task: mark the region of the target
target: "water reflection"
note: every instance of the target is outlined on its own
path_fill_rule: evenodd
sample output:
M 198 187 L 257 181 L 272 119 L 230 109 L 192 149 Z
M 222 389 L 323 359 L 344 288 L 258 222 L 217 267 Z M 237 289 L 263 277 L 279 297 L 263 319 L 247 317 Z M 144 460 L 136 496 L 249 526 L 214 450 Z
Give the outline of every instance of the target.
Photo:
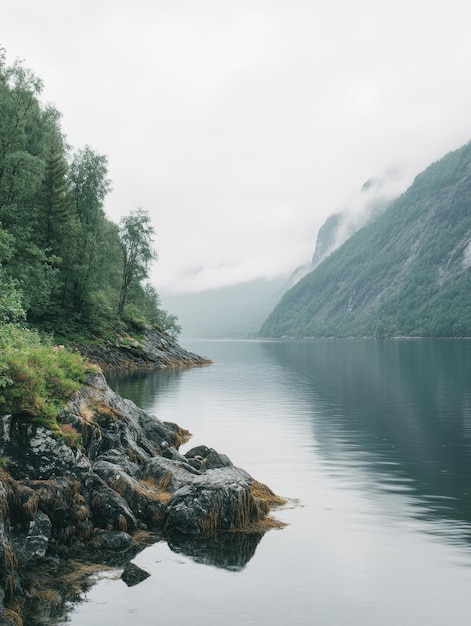
M 186 555 L 193 559 L 197 563 L 214 566 L 232 571 L 241 571 L 254 555 L 257 547 L 264 533 L 260 532 L 233 532 L 229 533 L 219 533 L 211 536 L 194 538 L 179 534 L 167 538 L 168 547 L 174 552 Z
M 186 370 L 178 368 L 171 369 L 151 370 L 103 370 L 109 385 L 116 390 L 124 397 L 132 399 L 138 406 L 147 411 L 152 410 L 155 397 L 160 393 L 177 393 L 182 376 Z
M 328 341 L 271 343 L 262 344 L 265 354 L 296 374 L 294 378 L 301 393 L 311 393 L 319 407 L 313 425 L 320 450 L 335 468 L 344 462 L 351 463 L 355 460 L 374 477 L 378 486 L 386 492 L 408 492 L 421 498 L 414 514 L 433 520 L 437 516 L 467 522 L 459 526 L 468 536 L 471 519 L 471 449 L 470 445 L 471 411 L 471 343 L 467 341 L 417 341 L 411 340 L 377 341 L 360 340 L 340 341 Z
M 253 342 L 204 342 L 186 346 L 194 352 L 208 354 L 215 364 L 207 368 L 144 374 L 149 394 L 142 405 L 163 419 L 177 422 L 195 433 L 191 446 L 203 443 L 229 455 L 235 463 L 282 495 L 300 498 L 302 506 L 275 512 L 289 525 L 280 533 L 270 532 L 260 542 L 248 537 L 240 546 L 170 543 L 178 558 L 164 541 L 143 551 L 134 561 L 152 576 L 130 589 L 120 580 L 99 582 L 70 616 L 73 626 L 126 625 L 131 618 L 141 624 L 186 622 L 190 614 L 194 626 L 257 624 L 261 626 L 322 625 L 438 626 L 467 623 L 470 611 L 471 553 L 463 539 L 471 526 L 468 504 L 470 397 L 467 383 L 470 372 L 469 342 L 326 341 L 299 343 Z

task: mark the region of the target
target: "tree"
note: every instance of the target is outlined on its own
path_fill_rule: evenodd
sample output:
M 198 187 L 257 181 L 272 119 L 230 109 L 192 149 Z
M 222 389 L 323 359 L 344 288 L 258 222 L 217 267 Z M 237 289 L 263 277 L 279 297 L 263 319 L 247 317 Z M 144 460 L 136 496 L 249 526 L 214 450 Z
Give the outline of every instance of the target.
M 0 227 L 0 325 L 4 323 L 15 322 L 25 317 L 25 313 L 22 307 L 22 294 L 15 281 L 5 276 L 2 265 L 4 261 L 11 257 L 13 250 L 13 245 L 14 241 L 12 236 Z
M 72 216 L 77 230 L 74 240 L 74 245 L 63 257 L 63 269 L 64 275 L 62 303 L 65 310 L 73 311 L 80 317 L 84 305 L 94 286 L 94 282 L 101 269 L 99 265 L 99 251 L 103 238 L 103 230 L 106 222 L 106 218 L 103 208 L 104 199 L 111 188 L 110 182 L 107 178 L 107 158 L 94 152 L 89 146 L 77 152 L 70 166 L 69 178 Z
M 122 275 L 120 292 L 118 306 L 118 313 L 122 316 L 127 299 L 130 287 L 137 281 L 138 283 L 148 276 L 148 268 L 151 261 L 157 259 L 157 254 L 153 246 L 154 229 L 151 224 L 151 220 L 147 212 L 141 206 L 123 218 L 120 223 L 120 239 L 123 256 Z

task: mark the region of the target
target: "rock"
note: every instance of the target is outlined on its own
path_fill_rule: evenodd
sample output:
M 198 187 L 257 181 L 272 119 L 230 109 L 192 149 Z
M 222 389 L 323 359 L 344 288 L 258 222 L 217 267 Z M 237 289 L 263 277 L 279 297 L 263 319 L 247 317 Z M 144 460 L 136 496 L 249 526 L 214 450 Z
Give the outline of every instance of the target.
M 199 476 L 201 473 L 186 462 L 168 459 L 163 457 L 156 457 L 144 463 L 139 473 L 140 479 L 151 479 L 158 488 L 169 493 L 174 493 L 183 486 L 192 482 L 195 476 Z
M 134 586 L 140 583 L 149 577 L 150 575 L 149 573 L 132 563 L 129 563 L 125 568 L 121 575 L 121 579 L 125 582 L 128 587 Z
M 224 467 L 208 470 L 199 476 L 194 477 L 191 482 L 175 492 L 167 507 L 165 523 L 165 531 L 171 533 L 176 532 L 192 535 L 206 534 L 219 530 L 226 530 L 239 529 L 254 522 L 258 522 L 266 516 L 269 508 L 268 501 L 254 496 L 252 485 L 259 485 L 243 470 L 233 467 Z
M 87 479 L 84 484 L 86 496 L 89 503 L 94 523 L 98 527 L 110 529 L 132 531 L 137 528 L 137 521 L 135 516 L 125 499 L 96 475 L 92 474 Z
M 125 550 L 129 548 L 133 545 L 133 539 L 128 533 L 121 531 L 102 530 L 97 532 L 90 543 L 90 547 L 101 550 L 107 550 L 115 552 Z
M 40 511 L 37 511 L 34 516 L 29 529 L 23 549 L 22 559 L 24 563 L 29 562 L 33 562 L 40 558 L 44 557 L 49 546 L 49 540 L 51 535 L 52 525 L 49 517 Z
M 233 542 L 229 536 L 214 543 L 210 538 L 215 532 L 234 531 L 263 519 L 276 498 L 270 490 L 242 470 L 234 467 L 228 457 L 207 446 L 197 446 L 182 456 L 179 446 L 190 437 L 188 432 L 172 422 L 163 422 L 112 391 L 102 373 L 94 373 L 58 416 L 58 422 L 70 424 L 81 434 L 83 444 L 79 450 L 69 447 L 66 441 L 41 425 L 33 423 L 31 414 L 3 416 L 0 426 L 0 453 L 11 460 L 11 472 L 0 469 L 0 586 L 9 602 L 16 598 L 22 603 L 29 588 L 41 583 L 32 573 L 32 567 L 62 567 L 65 559 L 95 550 L 104 551 L 105 560 L 121 561 L 123 557 L 128 559 L 133 541 L 130 534 L 139 529 L 162 532 L 177 546 L 197 560 L 211 552 L 212 563 L 235 569 L 242 567 L 255 548 L 257 540 Z M 127 585 L 137 584 L 147 573 L 131 568 L 122 575 Z M 3 606 L 0 598 L 0 615 Z
M 186 351 L 167 335 L 150 326 L 144 326 L 145 337 L 142 343 L 127 340 L 112 342 L 103 347 L 78 345 L 75 348 L 92 361 L 103 367 L 110 368 L 158 368 L 189 367 L 210 364 L 210 360 L 197 354 Z
M 162 497 L 162 490 L 156 486 L 143 483 L 112 464 L 105 461 L 99 461 L 92 466 L 96 474 L 100 476 L 109 487 L 124 500 L 134 516 L 136 520 L 156 526 L 162 517 L 165 510 L 165 500 L 167 499 Z
M 139 464 L 135 462 L 131 461 L 129 457 L 124 450 L 111 449 L 106 452 L 100 455 L 98 460 L 107 462 L 118 467 L 131 476 L 135 476 L 139 470 Z
M 203 445 L 200 445 L 189 450 L 185 455 L 188 462 L 199 469 L 214 469 L 222 467 L 227 467 L 234 466 L 227 455 L 219 453 L 213 449 Z
M 79 450 L 75 450 L 69 447 L 64 438 L 54 436 L 50 430 L 32 422 L 29 415 L 21 414 L 14 416 L 4 416 L 2 420 L 4 426 L 0 430 L 0 453 L 13 461 L 8 471 L 16 478 L 48 479 L 54 476 L 68 474 L 80 475 L 89 471 L 90 463 L 87 457 Z

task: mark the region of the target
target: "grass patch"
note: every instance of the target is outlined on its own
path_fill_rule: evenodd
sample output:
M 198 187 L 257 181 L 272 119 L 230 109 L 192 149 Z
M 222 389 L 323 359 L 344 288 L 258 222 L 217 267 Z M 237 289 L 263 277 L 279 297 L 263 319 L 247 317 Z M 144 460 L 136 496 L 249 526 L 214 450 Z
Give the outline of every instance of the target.
M 70 352 L 61 346 L 42 345 L 37 333 L 9 325 L 0 325 L 0 414 L 8 414 L 29 416 L 32 421 L 52 430 L 55 436 L 65 436 L 55 417 L 71 397 L 84 383 L 89 367 L 84 358 L 78 354 Z

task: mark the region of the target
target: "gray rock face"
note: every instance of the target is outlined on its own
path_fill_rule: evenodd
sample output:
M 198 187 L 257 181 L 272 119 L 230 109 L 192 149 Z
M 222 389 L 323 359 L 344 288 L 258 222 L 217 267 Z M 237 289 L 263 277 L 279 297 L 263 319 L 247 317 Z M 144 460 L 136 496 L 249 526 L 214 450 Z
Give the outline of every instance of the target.
M 132 546 L 133 542 L 132 537 L 127 533 L 123 531 L 114 531 L 102 530 L 97 532 L 93 539 L 90 543 L 90 547 L 100 550 L 104 550 L 116 552 L 128 549 Z
M 90 462 L 81 450 L 74 450 L 68 446 L 63 438 L 54 437 L 50 430 L 41 426 L 34 424 L 28 416 L 21 415 L 15 416 L 8 415 L 2 418 L 2 428 L 0 428 L 0 446 L 1 454 L 14 461 L 9 470 L 12 475 L 19 478 L 46 479 L 67 473 L 73 468 L 73 473 L 77 474 L 84 473 L 90 470 Z
M 126 341 L 111 343 L 105 347 L 87 346 L 80 346 L 80 350 L 92 361 L 104 367 L 133 368 L 157 368 L 190 367 L 212 363 L 209 359 L 183 349 L 167 335 L 150 326 L 146 326 L 144 330 L 145 337 L 142 343 Z
M 266 516 L 268 508 L 254 497 L 251 488 L 254 482 L 251 476 L 243 470 L 233 467 L 224 467 L 209 470 L 198 476 L 194 477 L 192 481 L 175 492 L 167 507 L 165 526 L 165 530 L 171 533 L 176 531 L 180 533 L 195 535 L 209 533 L 219 530 L 233 530 L 261 520 Z
M 14 544 L 15 550 L 18 560 L 21 565 L 31 564 L 44 557 L 49 546 L 49 541 L 51 537 L 52 524 L 48 516 L 41 511 L 37 511 L 34 515 L 29 525 L 29 529 L 25 538 L 21 543 Z

